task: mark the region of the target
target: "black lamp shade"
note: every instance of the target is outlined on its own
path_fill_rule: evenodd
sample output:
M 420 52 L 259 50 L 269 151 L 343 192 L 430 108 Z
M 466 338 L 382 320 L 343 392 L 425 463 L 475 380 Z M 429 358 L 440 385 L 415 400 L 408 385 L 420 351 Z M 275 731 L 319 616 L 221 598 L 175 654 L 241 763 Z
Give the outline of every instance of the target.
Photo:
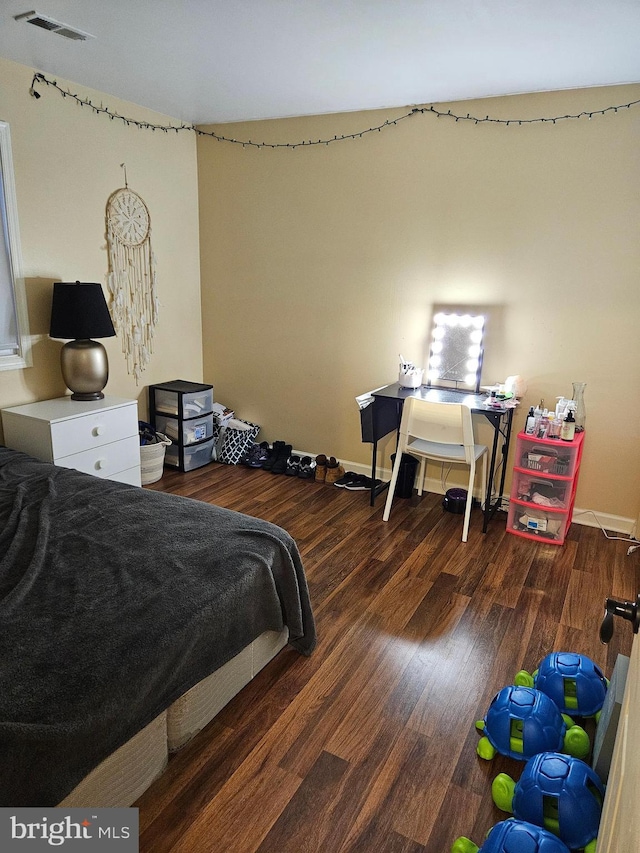
M 54 283 L 49 336 L 53 338 L 72 340 L 109 337 L 114 336 L 115 332 L 101 285 L 97 283 L 76 283 Z

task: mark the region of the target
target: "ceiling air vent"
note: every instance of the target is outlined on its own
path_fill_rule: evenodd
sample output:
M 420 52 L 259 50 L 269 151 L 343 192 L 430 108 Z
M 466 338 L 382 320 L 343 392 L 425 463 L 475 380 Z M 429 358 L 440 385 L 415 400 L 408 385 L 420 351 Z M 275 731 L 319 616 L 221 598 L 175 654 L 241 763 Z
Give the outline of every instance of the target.
M 34 11 L 31 11 L 15 16 L 15 20 L 24 20 L 28 23 L 41 28 L 58 34 L 66 38 L 73 40 L 85 40 L 95 38 L 95 36 L 77 29 Z

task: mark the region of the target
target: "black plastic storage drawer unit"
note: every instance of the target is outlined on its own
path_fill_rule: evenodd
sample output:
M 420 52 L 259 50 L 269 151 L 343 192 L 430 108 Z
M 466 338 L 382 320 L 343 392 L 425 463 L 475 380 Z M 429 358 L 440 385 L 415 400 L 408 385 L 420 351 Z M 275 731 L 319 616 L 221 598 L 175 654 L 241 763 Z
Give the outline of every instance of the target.
M 172 445 L 167 447 L 165 458 L 165 464 L 183 471 L 193 470 L 211 462 L 213 447 L 213 386 L 209 384 L 194 383 L 182 380 L 174 380 L 169 382 L 153 385 L 149 389 L 149 402 L 150 418 L 155 429 L 172 440 Z

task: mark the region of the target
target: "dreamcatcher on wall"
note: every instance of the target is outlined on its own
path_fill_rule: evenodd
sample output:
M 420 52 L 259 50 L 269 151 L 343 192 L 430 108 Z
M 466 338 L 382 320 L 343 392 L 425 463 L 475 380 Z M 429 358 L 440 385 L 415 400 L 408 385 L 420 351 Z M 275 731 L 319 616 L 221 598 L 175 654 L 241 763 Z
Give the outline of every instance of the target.
M 126 359 L 128 373 L 134 375 L 137 385 L 150 360 L 153 349 L 154 330 L 158 320 L 158 299 L 156 289 L 155 260 L 150 241 L 151 227 L 149 211 L 143 199 L 127 187 L 125 171 L 125 186 L 112 193 L 107 202 L 106 214 L 107 243 L 109 264 L 108 285 L 111 295 L 110 309 L 114 325 L 122 341 L 122 349 Z

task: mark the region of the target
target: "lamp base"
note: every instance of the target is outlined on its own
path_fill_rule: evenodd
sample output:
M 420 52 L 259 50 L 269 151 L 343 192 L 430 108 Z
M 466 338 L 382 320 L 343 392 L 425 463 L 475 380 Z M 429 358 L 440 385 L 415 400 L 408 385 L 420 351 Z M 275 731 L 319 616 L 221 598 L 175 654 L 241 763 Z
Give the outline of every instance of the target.
M 62 375 L 66 385 L 72 392 L 71 399 L 88 401 L 97 400 L 104 398 L 102 390 L 106 386 L 109 374 L 107 353 L 103 345 L 96 341 L 89 339 L 80 339 L 67 342 L 61 349 L 61 365 Z
M 105 395 L 102 392 L 89 394 L 87 393 L 81 393 L 75 392 L 71 394 L 71 399 L 75 400 L 84 401 L 93 401 L 103 399 Z

